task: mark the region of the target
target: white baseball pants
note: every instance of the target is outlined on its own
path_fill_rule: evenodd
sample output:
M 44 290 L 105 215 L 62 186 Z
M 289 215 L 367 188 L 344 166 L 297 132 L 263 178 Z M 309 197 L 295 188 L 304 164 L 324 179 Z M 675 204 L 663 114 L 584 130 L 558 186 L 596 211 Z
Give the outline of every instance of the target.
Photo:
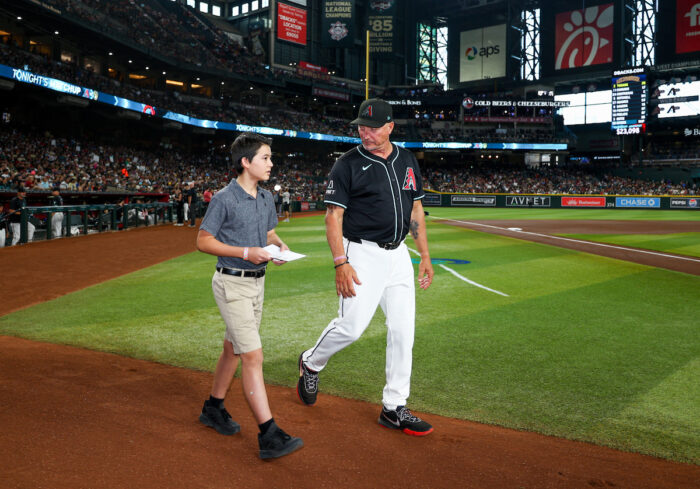
M 21 236 L 20 235 L 20 223 L 11 223 L 11 227 L 13 235 L 12 236 L 12 246 L 16 245 L 19 241 Z M 27 238 L 27 242 L 31 242 L 33 240 L 33 236 L 35 231 L 35 226 L 30 222 L 28 222 L 27 227 L 28 234 Z
M 63 213 L 54 213 L 51 219 L 52 238 L 60 238 L 62 235 L 62 227 L 64 215 Z
M 346 254 L 362 285 L 354 284 L 356 296 L 349 298 L 340 297 L 338 317 L 332 320 L 325 329 L 314 347 L 303 354 L 304 363 L 313 371 L 321 371 L 333 355 L 358 339 L 366 329 L 379 304 L 386 315 L 387 336 L 386 357 L 386 384 L 383 390 L 383 403 L 387 409 L 394 409 L 398 406 L 405 405 L 410 392 L 410 383 L 415 322 L 415 293 L 414 272 L 407 247 L 404 243 L 394 250 L 385 250 L 369 240 L 361 243 L 349 242 L 344 239 Z

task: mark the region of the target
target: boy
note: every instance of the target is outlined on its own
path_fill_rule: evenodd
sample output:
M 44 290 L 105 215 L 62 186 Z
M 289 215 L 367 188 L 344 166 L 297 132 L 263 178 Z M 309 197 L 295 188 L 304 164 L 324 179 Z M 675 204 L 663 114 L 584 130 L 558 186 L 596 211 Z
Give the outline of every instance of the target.
M 264 384 L 262 367 L 263 355 L 259 333 L 264 295 L 265 266 L 272 256 L 262 248 L 269 244 L 275 244 L 283 250 L 289 249 L 274 231 L 278 221 L 272 195 L 267 191 L 258 187 L 258 183 L 269 179 L 272 166 L 270 139 L 253 133 L 243 133 L 231 144 L 231 158 L 239 176 L 214 195 L 200 226 L 196 242 L 198 250 L 219 257 L 212 283 L 214 297 L 226 325 L 225 339 L 222 352 L 216 367 L 210 398 L 205 402 L 199 420 L 224 435 L 234 435 L 241 427 L 233 421 L 223 405 L 224 398 L 230 386 L 240 358 L 242 366 L 241 377 L 245 397 L 261 430 L 258 436 L 261 459 L 276 458 L 293 452 L 303 446 L 302 440 L 289 435 L 276 425 L 271 413 Z M 273 260 L 278 265 L 285 263 Z

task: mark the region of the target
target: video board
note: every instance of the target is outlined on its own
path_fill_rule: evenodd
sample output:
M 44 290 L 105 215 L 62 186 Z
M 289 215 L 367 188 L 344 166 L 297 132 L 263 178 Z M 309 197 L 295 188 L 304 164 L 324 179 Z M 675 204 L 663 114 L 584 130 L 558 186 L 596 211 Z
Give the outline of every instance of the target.
M 692 117 L 700 115 L 700 80 L 687 83 L 672 83 L 659 85 L 658 90 L 658 118 Z
M 614 72 L 612 80 L 612 116 L 611 127 L 618 135 L 637 134 L 644 132 L 647 112 L 647 99 L 648 95 L 646 75 L 643 68 L 635 68 Z

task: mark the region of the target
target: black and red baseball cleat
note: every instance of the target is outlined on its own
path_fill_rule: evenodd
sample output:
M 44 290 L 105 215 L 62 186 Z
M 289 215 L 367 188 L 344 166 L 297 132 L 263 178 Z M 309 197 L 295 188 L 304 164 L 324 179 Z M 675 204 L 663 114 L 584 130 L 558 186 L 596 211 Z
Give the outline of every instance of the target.
M 409 435 L 416 436 L 425 436 L 429 434 L 433 431 L 433 427 L 428 423 L 416 416 L 412 414 L 410 410 L 404 406 L 399 406 L 394 410 L 388 410 L 383 406 L 378 422 L 385 427 L 393 429 L 398 429 Z

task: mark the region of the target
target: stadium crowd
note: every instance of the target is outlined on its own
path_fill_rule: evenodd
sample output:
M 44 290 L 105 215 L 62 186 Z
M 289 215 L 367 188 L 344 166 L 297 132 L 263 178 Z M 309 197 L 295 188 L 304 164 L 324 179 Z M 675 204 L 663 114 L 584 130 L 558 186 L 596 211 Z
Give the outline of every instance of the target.
M 29 191 L 48 191 L 55 186 L 66 192 L 98 192 L 174 194 L 178 188 L 182 189 L 188 182 L 194 181 L 200 193 L 207 189 L 214 192 L 227 184 L 234 175 L 228 164 L 228 147 L 216 147 L 203 154 L 188 153 L 164 147 L 157 149 L 138 149 L 132 146 L 114 146 L 85 141 L 55 137 L 48 133 L 28 133 L 10 129 L 6 126 L 0 126 L 0 190 L 13 191 L 21 187 Z M 276 171 L 266 185 L 271 190 L 278 184 L 292 193 L 294 199 L 308 201 L 321 200 L 325 187 L 325 178 L 331 164 L 318 161 L 309 161 L 308 157 L 300 155 L 275 160 Z
M 41 55 L 29 52 L 8 44 L 0 44 L 0 63 L 12 66 L 27 67 L 27 71 L 62 80 L 71 83 L 150 105 L 161 111 L 172 111 L 195 118 L 285 129 L 294 128 L 298 131 L 304 131 L 345 136 L 356 136 L 354 129 L 348 125 L 347 120 L 321 114 L 313 115 L 297 111 L 290 100 L 290 104 L 264 106 L 235 102 L 226 99 L 201 97 L 184 95 L 174 90 L 154 90 L 141 87 L 100 75 L 79 67 L 75 64 L 52 61 Z
M 294 98 L 277 98 L 274 103 L 263 104 L 257 94 L 250 97 L 240 96 L 240 101 L 234 101 L 227 97 L 208 97 L 182 93 L 177 90 L 159 90 L 142 87 L 129 82 L 127 78 L 117 79 L 92 72 L 73 63 L 54 61 L 43 55 L 25 50 L 8 42 L 0 45 L 0 63 L 15 67 L 25 67 L 29 71 L 152 106 L 160 112 L 171 111 L 186 115 L 194 118 L 284 129 L 353 137 L 357 136 L 355 129 L 348 125 L 348 120 L 316 111 L 313 115 L 303 110 L 308 108 Z M 408 120 L 407 124 L 399 120 L 394 131 L 395 140 L 406 140 L 412 138 L 428 141 L 524 142 L 529 141 L 546 142 L 565 141 L 556 137 L 551 129 L 541 125 L 531 126 L 520 124 L 517 129 L 508 124 L 488 125 L 468 123 L 462 126 L 457 122 L 434 121 L 429 119 Z
M 21 186 L 30 191 L 47 191 L 55 186 L 69 192 L 120 192 L 172 194 L 186 182 L 194 181 L 200 193 L 207 189 L 215 192 L 227 184 L 234 175 L 228 165 L 228 149 L 224 146 L 213 148 L 202 154 L 187 153 L 171 148 L 141 149 L 130 146 L 116 146 L 56 137 L 48 133 L 24 132 L 1 125 L 0 130 L 0 189 L 12 191 Z M 486 166 L 461 167 L 438 165 L 423 166 L 424 188 L 444 192 L 566 194 L 666 195 L 697 194 L 700 189 L 697 184 L 623 178 L 605 174 L 600 175 L 573 168 L 541 168 L 536 170 L 502 164 L 497 168 Z M 322 200 L 328 173 L 332 164 L 331 158 L 304 154 L 274 156 L 275 167 L 271 178 L 265 185 L 272 190 L 276 184 L 289 190 L 295 200 L 310 201 Z
M 488 193 L 549 194 L 570 194 L 583 195 L 587 194 L 614 195 L 697 195 L 700 190 L 700 186 L 687 182 L 675 184 L 669 181 L 653 181 L 613 176 L 609 174 L 597 174 L 571 168 L 546 168 L 533 169 L 480 167 L 462 168 L 452 168 L 428 167 L 423 170 L 424 188 L 442 192 Z

